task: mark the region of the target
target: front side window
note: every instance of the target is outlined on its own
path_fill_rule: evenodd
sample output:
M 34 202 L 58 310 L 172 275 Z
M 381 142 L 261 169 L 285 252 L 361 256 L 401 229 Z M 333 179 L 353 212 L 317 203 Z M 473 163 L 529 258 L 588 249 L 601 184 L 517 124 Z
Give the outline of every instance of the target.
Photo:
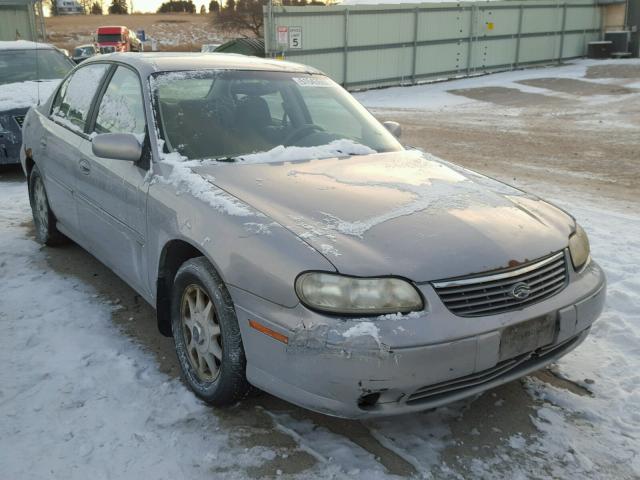
M 56 120 L 73 129 L 82 132 L 84 130 L 91 104 L 102 79 L 109 68 L 108 64 L 93 64 L 79 69 L 70 77 L 65 82 L 60 89 L 52 107 L 52 115 Z
M 95 133 L 133 133 L 140 137 L 144 135 L 146 125 L 144 111 L 144 105 L 139 78 L 133 71 L 124 67 L 118 67 L 111 80 L 100 102 L 95 127 Z
M 378 152 L 402 150 L 402 146 L 380 123 L 349 94 L 334 82 L 323 75 L 277 72 L 243 71 L 187 71 L 159 73 L 152 77 L 151 82 L 157 118 L 166 149 L 170 152 L 175 151 L 190 159 L 217 158 L 231 158 L 270 150 L 280 145 L 306 147 L 324 146 L 339 140 L 347 140 L 354 144 L 360 144 Z

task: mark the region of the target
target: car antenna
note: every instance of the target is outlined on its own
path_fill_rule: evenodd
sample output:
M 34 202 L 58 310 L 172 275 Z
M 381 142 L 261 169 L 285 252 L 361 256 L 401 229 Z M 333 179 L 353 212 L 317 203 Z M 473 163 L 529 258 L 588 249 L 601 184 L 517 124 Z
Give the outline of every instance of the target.
M 36 73 L 37 95 L 37 106 L 40 106 L 40 84 L 39 67 L 38 48 L 39 44 L 37 34 L 36 37 L 36 46 L 35 50 L 36 64 Z

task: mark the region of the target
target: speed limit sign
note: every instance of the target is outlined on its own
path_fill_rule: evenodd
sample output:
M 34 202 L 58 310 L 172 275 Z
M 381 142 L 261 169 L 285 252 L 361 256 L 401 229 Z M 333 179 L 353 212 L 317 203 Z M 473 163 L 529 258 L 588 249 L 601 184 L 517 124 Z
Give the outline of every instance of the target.
M 289 27 L 289 49 L 302 49 L 302 27 L 297 27 L 291 26 L 293 27 Z

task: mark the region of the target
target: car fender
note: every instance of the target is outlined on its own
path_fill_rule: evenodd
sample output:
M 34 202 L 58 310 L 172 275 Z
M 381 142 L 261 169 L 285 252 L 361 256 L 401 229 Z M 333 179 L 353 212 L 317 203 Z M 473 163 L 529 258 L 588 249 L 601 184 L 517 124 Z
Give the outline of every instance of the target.
M 153 177 L 150 183 L 147 205 L 149 272 L 150 289 L 155 292 L 155 283 L 158 279 L 160 259 L 165 245 L 172 240 L 181 240 L 193 246 L 209 259 L 227 285 L 236 287 L 290 309 L 300 303 L 294 291 L 295 278 L 303 269 L 335 271 L 334 266 L 321 254 L 290 231 L 263 214 L 247 206 L 248 214 L 240 215 L 217 209 L 205 200 L 184 191 L 160 177 Z M 220 190 L 211 184 L 212 191 Z

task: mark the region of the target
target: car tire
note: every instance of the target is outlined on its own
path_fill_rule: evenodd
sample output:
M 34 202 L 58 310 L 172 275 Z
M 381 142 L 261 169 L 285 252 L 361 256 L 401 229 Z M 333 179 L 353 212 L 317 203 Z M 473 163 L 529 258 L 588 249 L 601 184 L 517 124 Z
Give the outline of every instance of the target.
M 35 229 L 36 238 L 39 243 L 49 246 L 59 245 L 68 242 L 68 238 L 58 231 L 56 226 L 57 220 L 50 207 L 43 180 L 40 172 L 37 166 L 34 166 L 29 176 L 29 197 Z
M 222 280 L 211 264 L 204 256 L 187 260 L 179 269 L 174 279 L 171 297 L 171 323 L 176 352 L 184 380 L 197 396 L 213 406 L 220 407 L 232 405 L 245 398 L 252 389 L 246 378 L 246 360 L 239 327 L 231 297 Z

